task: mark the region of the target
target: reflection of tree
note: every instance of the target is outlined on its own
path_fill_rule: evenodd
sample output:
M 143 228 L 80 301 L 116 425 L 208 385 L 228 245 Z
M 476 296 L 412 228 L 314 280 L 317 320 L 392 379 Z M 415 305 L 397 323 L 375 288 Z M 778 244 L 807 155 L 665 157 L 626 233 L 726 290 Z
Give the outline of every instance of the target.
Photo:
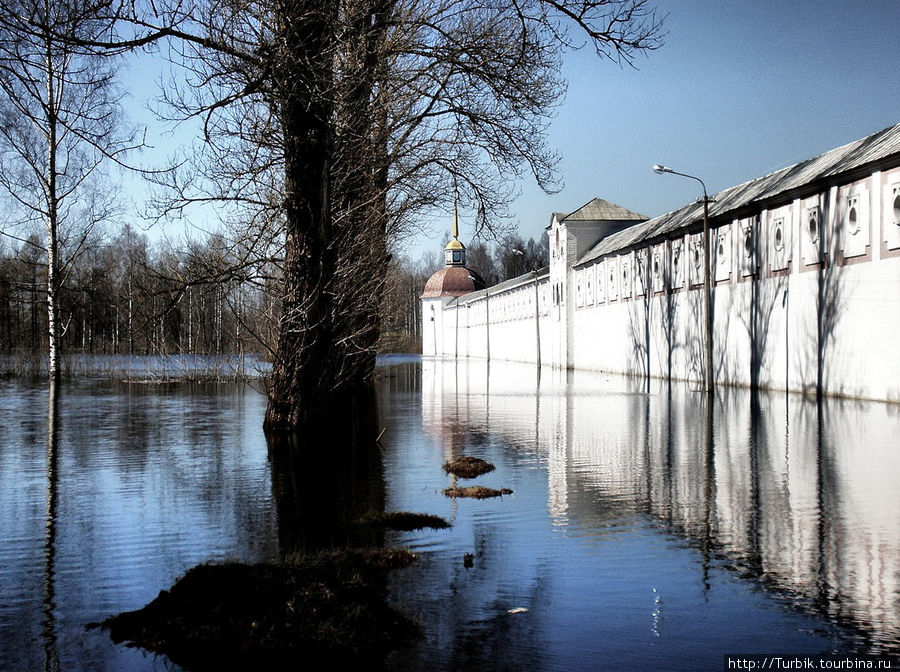
M 45 525 L 45 546 L 44 550 L 45 564 L 43 594 L 43 612 L 42 635 L 44 650 L 44 671 L 59 670 L 59 664 L 57 647 L 55 611 L 56 607 L 55 580 L 55 573 L 58 496 L 58 391 L 57 382 L 51 377 L 49 387 L 47 441 L 47 478 L 48 482 Z
M 367 515 L 384 512 L 385 500 L 382 460 L 377 443 L 377 422 L 376 403 L 374 393 L 364 401 L 354 397 L 339 418 L 324 418 L 314 426 L 307 427 L 302 433 L 271 433 L 267 436 L 275 502 L 278 516 L 278 535 L 282 557 L 291 553 L 349 546 L 381 546 L 384 534 L 374 526 L 364 526 L 359 524 Z

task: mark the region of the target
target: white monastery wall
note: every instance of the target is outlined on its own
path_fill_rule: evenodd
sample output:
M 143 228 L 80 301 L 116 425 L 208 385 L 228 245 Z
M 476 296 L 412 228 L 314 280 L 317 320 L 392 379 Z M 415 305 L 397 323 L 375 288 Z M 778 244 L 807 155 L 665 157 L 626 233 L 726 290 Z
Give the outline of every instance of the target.
M 813 392 L 819 385 L 827 394 L 900 401 L 900 209 L 894 206 L 900 191 L 900 167 L 765 208 L 722 224 L 714 220 L 710 230 L 714 326 L 715 383 Z M 574 234 L 556 220 L 551 228 L 551 269 L 540 281 L 540 360 L 553 366 L 695 381 L 703 381 L 705 328 L 703 319 L 702 234 L 693 233 L 640 245 L 573 268 Z M 436 320 L 437 352 L 450 356 L 535 362 L 537 358 L 533 280 L 524 279 L 520 286 L 472 299 L 461 298 Z

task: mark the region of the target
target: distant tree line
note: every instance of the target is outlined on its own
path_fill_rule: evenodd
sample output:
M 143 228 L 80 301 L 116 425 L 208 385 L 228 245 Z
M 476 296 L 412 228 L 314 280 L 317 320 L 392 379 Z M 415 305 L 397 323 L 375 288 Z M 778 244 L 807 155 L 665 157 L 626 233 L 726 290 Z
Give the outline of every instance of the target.
M 177 246 L 166 242 L 150 242 L 144 233 L 126 225 L 114 236 L 95 235 L 74 255 L 65 254 L 60 289 L 61 344 L 63 353 L 118 354 L 210 354 L 255 353 L 268 357 L 277 340 L 279 306 L 277 291 L 281 263 L 276 259 L 241 274 L 237 255 L 222 236 L 210 235 L 205 240 Z M 0 238 L 0 354 L 46 353 L 49 348 L 46 301 L 47 263 L 42 238 L 37 233 L 23 239 Z M 391 256 L 385 283 L 378 348 L 380 352 L 418 352 L 421 348 L 420 296 L 429 277 L 444 264 L 438 249 L 416 261 L 402 256 Z M 491 285 L 548 265 L 548 250 L 545 236 L 538 242 L 513 234 L 494 244 L 478 240 L 468 246 L 468 264 Z
M 542 234 L 536 242 L 533 238 L 526 240 L 513 232 L 494 244 L 477 241 L 467 247 L 467 266 L 478 272 L 489 286 L 549 266 L 549 245 L 548 238 Z
M 211 236 L 203 242 L 176 247 L 165 243 L 150 244 L 145 234 L 127 226 L 112 238 L 93 240 L 79 252 L 77 262 L 67 266 L 60 283 L 60 337 L 63 353 L 122 354 L 217 354 L 265 351 L 275 343 L 278 307 L 259 278 L 247 279 L 234 272 L 235 262 L 222 237 Z M 47 352 L 49 348 L 46 283 L 47 274 L 46 253 L 37 234 L 24 239 L 0 241 L 0 354 Z

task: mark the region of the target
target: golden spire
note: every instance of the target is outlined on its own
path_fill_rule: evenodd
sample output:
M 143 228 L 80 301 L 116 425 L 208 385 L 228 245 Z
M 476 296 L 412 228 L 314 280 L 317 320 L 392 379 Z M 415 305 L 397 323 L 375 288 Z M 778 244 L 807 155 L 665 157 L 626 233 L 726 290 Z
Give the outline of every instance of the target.
M 453 221 L 452 236 L 454 239 L 458 239 L 458 223 L 457 206 L 458 194 L 455 190 L 454 195 L 454 202 Z
M 448 242 L 445 248 L 445 260 L 447 265 L 465 265 L 465 247 L 458 239 L 458 210 L 457 206 L 458 196 L 458 192 L 454 189 L 454 203 L 452 233 L 452 240 Z

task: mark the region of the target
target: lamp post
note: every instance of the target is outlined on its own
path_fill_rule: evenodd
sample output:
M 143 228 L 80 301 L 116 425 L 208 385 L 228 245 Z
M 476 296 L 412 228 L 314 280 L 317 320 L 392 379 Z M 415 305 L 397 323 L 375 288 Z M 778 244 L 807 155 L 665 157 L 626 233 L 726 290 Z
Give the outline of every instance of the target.
M 710 201 L 704 182 L 698 177 L 676 171 L 666 166 L 658 164 L 653 166 L 653 171 L 658 174 L 668 173 L 699 181 L 703 189 L 703 245 L 704 267 L 704 304 L 706 337 L 705 350 L 706 369 L 705 374 L 705 387 L 708 394 L 713 392 L 713 318 L 711 310 L 711 283 L 708 205 Z

